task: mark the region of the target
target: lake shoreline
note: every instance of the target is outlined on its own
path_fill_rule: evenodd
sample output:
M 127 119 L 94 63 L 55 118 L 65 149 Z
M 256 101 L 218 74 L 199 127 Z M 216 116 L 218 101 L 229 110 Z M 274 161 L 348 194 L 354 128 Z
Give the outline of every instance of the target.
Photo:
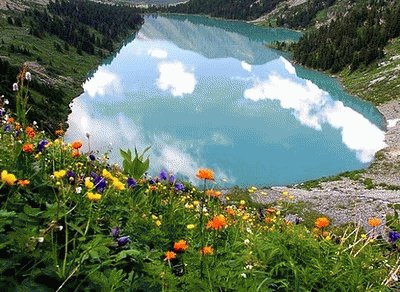
M 400 162 L 400 122 L 400 102 L 397 100 L 393 100 L 377 107 L 384 117 L 387 124 L 387 130 L 385 133 L 385 143 L 389 146 L 379 151 L 371 165 L 362 174 L 362 179 L 354 180 L 347 178 L 343 178 L 339 180 L 322 182 L 317 186 L 307 190 L 301 187 L 301 183 L 291 186 L 276 186 L 266 189 L 260 189 L 250 195 L 254 202 L 265 204 L 270 204 L 282 200 L 290 202 L 305 202 L 309 204 L 310 209 L 330 217 L 333 224 L 338 225 L 349 223 L 361 224 L 365 228 L 367 228 L 367 219 L 371 217 L 378 217 L 385 221 L 385 215 L 393 211 L 390 205 L 400 203 L 400 190 L 396 189 L 400 186 L 399 168 Z M 363 180 L 371 179 L 375 186 L 371 189 L 364 184 Z M 292 197 L 282 195 L 283 192 L 288 192 Z

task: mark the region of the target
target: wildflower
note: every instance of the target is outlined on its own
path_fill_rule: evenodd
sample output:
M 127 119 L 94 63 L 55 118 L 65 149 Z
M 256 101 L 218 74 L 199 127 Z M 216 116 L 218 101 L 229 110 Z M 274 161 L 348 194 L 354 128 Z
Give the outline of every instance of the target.
M 162 223 L 160 220 L 156 220 L 155 224 L 159 227 L 160 225 L 161 227 Z
M 82 142 L 78 140 L 76 141 L 75 141 L 71 143 L 71 147 L 76 150 L 80 149 L 82 146 Z
M 27 128 L 26 126 L 25 132 L 29 138 L 34 138 L 36 134 L 34 129 L 32 127 L 28 126 Z
M 13 83 L 12 88 L 14 92 L 19 90 L 19 88 L 18 83 Z
M 95 161 L 96 159 L 94 155 L 92 153 L 91 155 L 90 153 L 89 158 L 91 161 Z
M 394 243 L 395 242 L 399 239 L 400 239 L 400 233 L 399 233 L 395 231 L 389 231 L 388 237 L 389 235 L 389 241 Z
M 170 175 L 169 180 L 170 183 L 173 184 L 174 184 L 175 180 L 175 176 L 174 175 Z
M 60 129 L 59 129 L 55 131 L 55 135 L 60 136 L 62 136 L 64 134 L 64 130 Z
M 188 249 L 188 245 L 186 241 L 184 240 L 179 240 L 179 241 L 174 243 L 174 250 L 177 252 L 182 252 L 187 250 Z
M 103 169 L 102 174 L 104 178 L 112 180 L 113 178 L 112 174 L 106 169 Z
M 85 180 L 85 187 L 88 189 L 92 189 L 94 187 L 94 183 L 91 181 L 89 177 L 86 177 Z
M 371 217 L 373 218 L 369 218 L 368 221 L 368 225 L 374 228 L 380 226 L 382 222 L 381 219 L 380 219 L 376 217 Z
M 127 180 L 127 184 L 128 188 L 134 188 L 137 184 L 136 180 L 133 178 L 128 178 Z
M 164 255 L 165 259 L 164 257 L 164 260 L 168 260 L 168 261 L 172 260 L 176 258 L 176 253 L 172 251 L 167 251 Z
M 214 249 L 210 246 L 203 246 L 205 247 L 201 248 L 200 253 L 203 255 L 212 255 L 214 253 Z
M 224 215 L 218 215 L 214 217 L 207 223 L 206 229 L 207 228 L 211 228 L 215 230 L 219 230 L 223 228 L 223 227 L 227 225 L 226 219 L 225 219 Z
M 61 179 L 66 175 L 66 171 L 64 170 L 60 170 L 58 171 L 54 171 L 54 173 L 53 174 L 56 179 Z
M 246 245 L 250 244 L 250 240 L 249 239 L 245 239 L 244 242 L 245 246 Z
M 22 186 L 22 187 L 26 186 L 30 184 L 30 181 L 25 179 L 26 180 L 18 180 L 18 185 Z
M 189 224 L 185 227 L 189 230 L 190 230 L 195 228 L 195 225 L 193 224 Z
M 66 175 L 70 183 L 73 184 L 75 181 L 75 174 L 72 170 L 68 170 Z
M 210 180 L 214 180 L 214 174 L 212 170 L 208 169 L 199 169 L 196 175 L 199 179 Z
M 97 202 L 101 199 L 102 195 L 97 193 L 88 192 L 87 195 L 88 199 L 93 202 Z
M 38 237 L 37 240 L 39 243 L 43 243 L 44 241 L 44 237 Z
M 320 217 L 318 218 L 317 218 L 315 222 L 315 226 L 318 228 L 324 228 L 328 226 L 329 226 L 330 222 L 328 218 L 324 217 Z
M 235 211 L 230 207 L 227 207 L 226 209 L 226 213 L 229 215 L 233 215 L 231 216 L 235 215 Z
M 119 227 L 115 227 L 111 229 L 111 233 L 114 238 L 118 237 L 120 233 L 120 229 Z
M 34 148 L 34 145 L 31 143 L 27 143 L 23 145 L 22 150 L 23 152 L 28 153 L 32 153 Z
M 239 204 L 240 202 L 240 205 L 245 205 L 246 204 L 245 200 L 240 200 Z
M 30 72 L 26 72 L 25 74 L 25 78 L 27 81 L 31 81 L 32 79 L 31 73 Z
M 112 183 L 113 183 L 114 188 L 117 190 L 123 190 L 125 189 L 125 185 L 120 181 L 116 178 L 114 178 Z
M 219 198 L 221 196 L 221 192 L 219 191 L 211 190 L 207 190 L 207 192 L 206 192 L 208 196 L 215 198 Z
M 82 192 L 82 187 L 76 187 L 75 191 L 78 195 L 79 194 Z
M 38 144 L 37 148 L 38 152 L 42 152 L 47 146 L 49 144 L 48 140 L 41 140 Z
M 246 273 L 242 273 L 241 275 L 243 279 L 244 277 L 246 280 L 247 276 Z
M 176 191 L 184 191 L 185 188 L 183 184 L 181 183 L 176 183 L 174 188 L 175 188 Z
M 125 236 L 118 238 L 117 242 L 118 244 L 118 246 L 123 246 L 127 244 L 130 240 L 130 237 L 128 236 Z
M 166 170 L 161 170 L 160 174 L 159 175 L 160 179 L 165 180 L 167 179 L 168 174 Z
M 80 154 L 79 150 L 75 150 L 75 149 L 71 152 L 71 156 L 75 158 L 80 156 Z
M 103 177 L 99 176 L 98 177 L 95 173 L 91 173 L 92 177 L 93 177 L 93 181 L 95 185 L 97 192 L 98 192 L 102 193 L 106 187 L 107 186 L 107 182 L 106 181 Z

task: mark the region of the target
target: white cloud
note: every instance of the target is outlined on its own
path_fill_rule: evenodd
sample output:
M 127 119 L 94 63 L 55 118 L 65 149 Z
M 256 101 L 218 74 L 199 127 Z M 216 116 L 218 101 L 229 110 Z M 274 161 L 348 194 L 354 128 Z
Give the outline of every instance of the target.
M 82 85 L 84 89 L 90 97 L 94 97 L 98 95 L 104 96 L 106 94 L 116 94 L 122 92 L 122 86 L 119 76 L 101 67 L 95 72 L 92 78 L 91 78 Z
M 170 91 L 173 96 L 182 96 L 185 94 L 190 94 L 194 92 L 195 86 L 197 82 L 194 74 L 188 71 L 181 62 L 176 61 L 172 62 L 163 62 L 158 65 L 159 74 L 159 78 L 157 80 L 157 85 L 161 90 L 166 91 Z
M 241 67 L 246 71 L 251 72 L 252 70 L 252 65 L 251 65 L 244 61 L 241 61 Z
M 155 48 L 152 48 L 148 50 L 148 55 L 150 55 L 152 57 L 159 59 L 164 59 L 168 57 L 168 52 L 164 50 Z
M 333 100 L 328 93 L 322 90 L 316 85 L 309 80 L 304 80 L 294 75 L 290 75 L 286 78 L 274 72 L 263 81 L 256 81 L 252 88 L 245 90 L 244 97 L 253 101 L 266 100 L 278 100 L 282 108 L 292 110 L 295 117 L 304 125 L 313 128 L 317 130 L 321 130 L 322 124 L 326 123 L 335 128 L 341 130 L 342 140 L 345 145 L 351 150 L 356 152 L 357 158 L 362 162 L 368 162 L 373 159 L 375 152 L 385 147 L 384 138 L 384 132 L 359 113 L 348 107 L 344 106 L 342 102 Z M 292 74 L 292 70 L 289 66 L 285 68 Z

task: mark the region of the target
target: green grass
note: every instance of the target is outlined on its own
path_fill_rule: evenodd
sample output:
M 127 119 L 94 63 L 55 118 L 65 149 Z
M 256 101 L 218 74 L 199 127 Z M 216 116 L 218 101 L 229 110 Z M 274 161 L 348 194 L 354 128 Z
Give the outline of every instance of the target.
M 346 70 L 342 71 L 339 75 L 344 86 L 349 92 L 358 96 L 377 105 L 399 98 L 400 90 L 400 38 L 396 38 L 389 43 L 385 48 L 385 57 L 367 68 L 361 68 L 353 72 Z

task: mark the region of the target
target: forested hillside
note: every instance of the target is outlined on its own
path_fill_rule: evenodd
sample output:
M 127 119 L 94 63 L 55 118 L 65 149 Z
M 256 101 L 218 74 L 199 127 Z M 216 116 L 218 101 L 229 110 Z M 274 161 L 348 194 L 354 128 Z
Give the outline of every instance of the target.
M 44 128 L 51 131 L 65 124 L 69 111 L 68 105 L 81 89 L 81 84 L 89 73 L 104 57 L 109 55 L 117 49 L 121 42 L 136 31 L 143 22 L 143 18 L 137 13 L 137 9 L 115 5 L 108 5 L 82 0 L 58 1 L 49 3 L 46 7 L 37 5 L 31 8 L 20 6 L 22 11 L 11 9 L 1 10 L 0 28 L 2 32 L 0 42 L 0 92 L 6 96 L 12 96 L 12 85 L 20 68 L 24 64 L 28 66 L 30 70 L 36 73 L 37 78 L 31 82 L 29 92 L 29 103 L 32 107 L 27 115 L 30 120 L 35 120 Z M 14 100 L 10 99 L 11 106 L 14 106 Z
M 375 1 L 371 1 L 369 5 L 360 5 L 355 7 L 341 18 L 331 22 L 329 25 L 323 26 L 318 29 L 307 32 L 294 47 L 294 59 L 303 64 L 315 68 L 337 72 L 349 66 L 351 70 L 355 70 L 360 66 L 365 66 L 370 64 L 377 59 L 383 57 L 383 50 L 390 39 L 400 36 L 400 3 L 388 1 L 384 2 Z

